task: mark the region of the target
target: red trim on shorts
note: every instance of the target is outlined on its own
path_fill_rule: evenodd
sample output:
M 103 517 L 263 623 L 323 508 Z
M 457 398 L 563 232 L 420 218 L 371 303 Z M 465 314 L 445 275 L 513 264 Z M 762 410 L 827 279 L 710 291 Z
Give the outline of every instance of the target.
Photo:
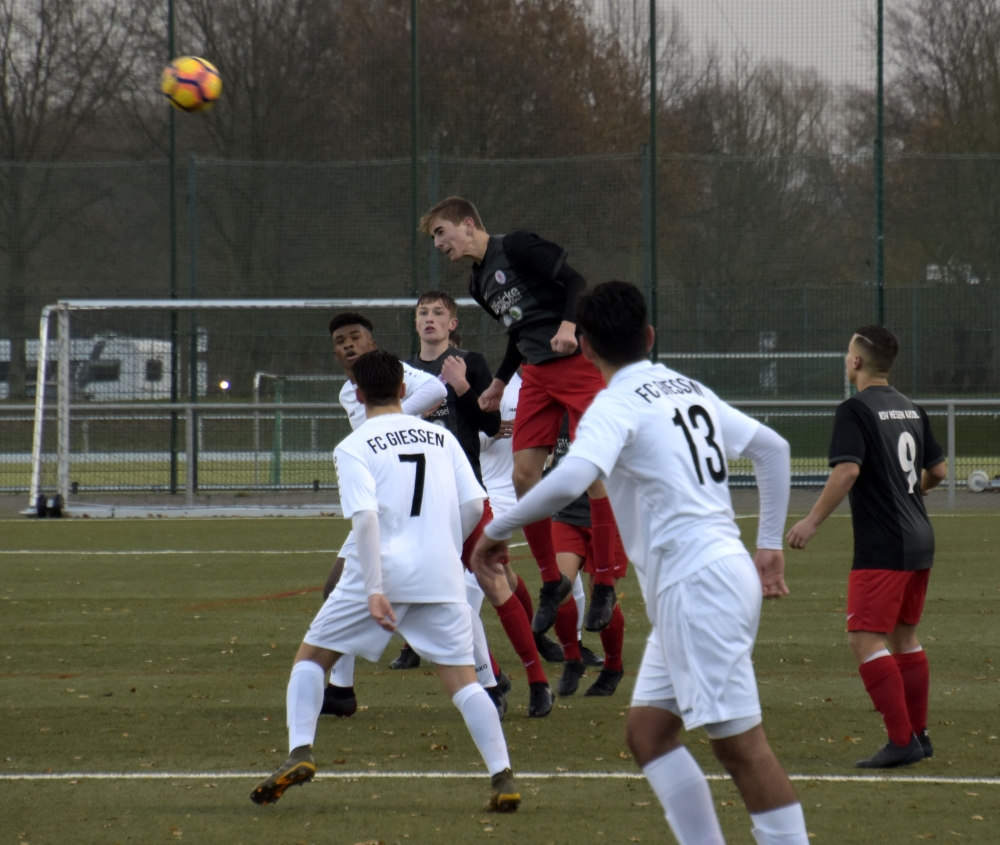
M 598 369 L 580 353 L 566 357 L 553 359 L 536 365 L 522 364 L 522 380 L 512 438 L 512 448 L 514 452 L 529 448 L 552 447 L 556 445 L 563 417 L 568 411 L 571 439 L 575 438 L 576 426 L 597 393 L 606 386 Z
M 917 625 L 920 621 L 930 573 L 929 569 L 910 571 L 875 569 L 855 569 L 850 572 L 847 599 L 847 619 L 848 631 L 867 631 L 877 633 L 891 633 L 898 624 Z

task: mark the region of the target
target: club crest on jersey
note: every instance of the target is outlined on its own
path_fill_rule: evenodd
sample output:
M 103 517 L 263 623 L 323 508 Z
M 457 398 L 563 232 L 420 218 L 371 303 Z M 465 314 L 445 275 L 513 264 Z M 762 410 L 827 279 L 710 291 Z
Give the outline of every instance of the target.
M 498 284 L 502 285 L 506 283 L 507 279 L 505 273 L 501 270 L 497 270 L 495 273 L 495 280 Z

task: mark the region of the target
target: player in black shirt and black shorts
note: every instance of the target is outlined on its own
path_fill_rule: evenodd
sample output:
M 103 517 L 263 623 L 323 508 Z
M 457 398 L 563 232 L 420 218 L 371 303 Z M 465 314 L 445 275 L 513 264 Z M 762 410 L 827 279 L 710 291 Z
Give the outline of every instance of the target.
M 889 738 L 888 744 L 871 757 L 856 763 L 861 768 L 887 768 L 915 763 L 934 753 L 927 731 L 929 673 L 927 660 L 916 634 L 922 611 L 935 549 L 933 529 L 926 512 L 923 496 L 946 477 L 945 458 L 933 435 L 926 412 L 889 385 L 888 374 L 900 347 L 897 338 L 886 328 L 874 324 L 857 329 L 851 340 L 846 358 L 847 374 L 859 392 L 837 408 L 829 459 L 832 471 L 823 492 L 810 514 L 791 529 L 786 537 L 792 548 L 803 549 L 819 527 L 849 493 L 854 534 L 854 560 L 848 587 L 847 618 L 850 646 L 856 658 L 865 687 L 884 720 Z
M 488 235 L 472 202 L 451 196 L 432 207 L 420 220 L 420 230 L 434 238 L 435 246 L 452 261 L 471 260 L 470 294 L 508 333 L 508 348 L 491 386 L 479 398 L 483 409 L 497 410 L 506 384 L 521 365 L 522 384 L 513 434 L 514 469 L 513 483 L 520 498 L 541 479 L 545 462 L 555 445 L 563 415 L 569 414 L 571 439 L 578 421 L 604 383 L 599 371 L 580 354 L 575 322 L 576 305 L 587 281 L 566 262 L 567 250 L 532 233 L 520 230 L 506 235 Z M 616 600 L 613 575 L 617 528 L 603 483 L 597 481 L 590 490 L 596 570 L 595 583 L 584 627 L 596 632 L 610 624 Z M 543 519 L 522 529 L 544 580 L 531 629 L 541 635 L 555 622 L 558 606 L 572 590 L 572 582 L 559 571 L 552 542 L 551 519 Z

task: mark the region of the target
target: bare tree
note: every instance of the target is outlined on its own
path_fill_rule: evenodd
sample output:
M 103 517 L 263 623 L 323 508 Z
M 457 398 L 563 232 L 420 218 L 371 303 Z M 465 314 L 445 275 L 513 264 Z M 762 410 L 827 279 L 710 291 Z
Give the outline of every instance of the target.
M 22 399 L 26 394 L 25 336 L 32 330 L 33 315 L 28 313 L 27 280 L 28 259 L 49 239 L 57 236 L 94 197 L 79 197 L 59 207 L 51 207 L 52 170 L 41 165 L 87 155 L 86 136 L 99 125 L 102 111 L 119 96 L 137 61 L 137 34 L 148 25 L 151 0 L 35 0 L 31 2 L 0 0 L 0 163 L 0 266 L 3 302 L 0 335 L 12 339 L 12 352 L 9 373 L 10 396 Z

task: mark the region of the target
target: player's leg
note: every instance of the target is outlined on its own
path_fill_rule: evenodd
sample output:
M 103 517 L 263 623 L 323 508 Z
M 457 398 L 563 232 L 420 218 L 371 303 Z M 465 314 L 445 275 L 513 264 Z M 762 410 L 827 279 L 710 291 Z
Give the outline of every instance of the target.
M 490 809 L 508 813 L 516 810 L 521 800 L 511 773 L 509 757 L 498 712 L 484 688 L 477 682 L 475 670 L 471 662 L 472 611 L 467 603 L 411 605 L 408 617 L 399 628 L 419 653 L 438 665 L 438 674 L 446 691 L 461 714 L 491 777 L 492 791 Z
M 534 617 L 534 609 L 530 593 L 522 577 L 508 565 L 506 570 L 508 585 L 523 607 L 530 622 Z M 555 641 L 546 635 L 535 633 L 534 637 L 535 643 L 540 656 L 548 663 L 562 663 L 565 657 L 562 650 Z
M 600 635 L 605 656 L 602 670 L 598 677 L 585 694 L 589 696 L 608 696 L 613 695 L 624 675 L 623 662 L 623 650 L 625 623 L 624 615 L 620 606 L 616 603 L 613 610 L 609 624 L 600 631 Z M 614 586 L 616 592 L 618 581 L 626 576 L 628 561 L 624 549 L 619 541 L 616 554 L 614 572 L 615 577 Z
M 324 696 L 324 678 L 343 654 L 361 654 L 374 662 L 380 657 L 391 636 L 370 617 L 366 600 L 347 598 L 336 591 L 324 604 L 310 626 L 295 657 L 286 694 L 286 718 L 289 734 L 290 756 L 272 775 L 258 784 L 251 793 L 251 800 L 261 805 L 276 802 L 288 787 L 312 779 L 316 769 L 312 754 L 312 746 Z M 405 619 L 408 605 L 394 607 L 398 623 Z
M 563 697 L 573 695 L 577 690 L 585 669 L 579 645 L 577 607 L 571 593 L 559 604 L 555 624 L 555 631 L 565 656 L 564 668 L 557 686 L 557 693 Z M 554 546 L 560 571 L 568 580 L 575 581 L 584 564 L 590 530 L 582 526 L 569 525 L 561 522 L 553 522 L 552 526 Z
M 540 365 L 525 365 L 522 369 L 522 383 L 512 437 L 513 460 L 514 464 L 512 479 L 518 498 L 522 497 L 540 481 L 545 463 L 551 450 L 557 443 L 559 431 L 565 411 L 561 403 L 551 395 L 551 382 L 559 380 L 561 367 L 559 360 Z M 557 608 L 571 588 L 571 583 L 564 583 L 556 562 L 551 535 L 551 519 L 547 518 L 523 527 L 523 532 L 537 564 L 543 581 L 537 609 L 532 622 L 532 629 L 537 633 L 545 633 L 554 623 Z
M 534 717 L 546 716 L 552 710 L 553 696 L 543 669 L 529 621 L 523 607 L 511 590 L 508 581 L 505 564 L 498 561 L 495 565 L 477 568 L 473 572 L 481 589 L 496 611 L 502 626 L 524 667 L 529 684 L 529 698 L 528 715 Z M 484 517 L 467 539 L 463 548 L 463 561 L 468 565 L 472 549 L 489 519 L 484 511 Z
M 809 841 L 801 804 L 787 775 L 768 744 L 762 725 L 758 724 L 742 731 L 741 720 L 733 720 L 729 722 L 706 726 L 715 756 L 731 776 L 742 797 L 753 822 L 753 836 L 759 845 L 808 845 Z M 739 730 L 735 735 L 724 735 L 733 730 Z
M 850 572 L 847 602 L 848 624 L 848 643 L 857 662 L 863 683 L 875 707 L 882 716 L 890 741 L 871 757 L 858 761 L 857 766 L 863 768 L 888 768 L 911 764 L 924 758 L 923 747 L 913 732 L 907 707 L 904 682 L 896 661 L 886 646 L 886 636 L 896 627 L 909 573 L 891 570 L 860 569 Z
M 589 631 L 599 631 L 609 624 L 616 604 L 616 594 L 614 582 L 615 565 L 621 540 L 604 484 L 596 480 L 588 490 L 591 511 L 592 533 L 592 550 L 594 570 L 594 582 L 589 609 L 584 620 L 584 627 Z
M 330 673 L 329 682 L 324 692 L 321 714 L 342 717 L 351 717 L 357 710 L 357 700 L 353 685 L 354 681 L 355 659 L 354 655 L 344 654 L 335 664 Z
M 887 638 L 889 646 L 903 681 L 906 704 L 912 730 L 920 742 L 926 759 L 933 756 L 933 748 L 927 729 L 927 719 L 929 692 L 929 667 L 926 654 L 917 636 L 917 628 L 922 612 L 930 571 L 926 569 L 913 573 L 905 592 L 899 620 Z
M 263 805 L 273 803 L 280 799 L 287 788 L 311 780 L 316 771 L 312 750 L 318 720 L 324 699 L 324 677 L 340 656 L 338 652 L 302 643 L 294 660 L 286 692 L 286 720 L 289 738 L 289 756 L 275 772 L 256 786 L 250 795 L 252 802 Z
M 664 659 L 659 636 L 654 628 L 648 639 L 626 723 L 626 741 L 634 758 L 660 802 L 671 830 L 680 845 L 725 845 L 708 782 L 698 764 L 679 740 L 679 732 L 684 723 L 675 711 L 677 707 L 674 689 Z

